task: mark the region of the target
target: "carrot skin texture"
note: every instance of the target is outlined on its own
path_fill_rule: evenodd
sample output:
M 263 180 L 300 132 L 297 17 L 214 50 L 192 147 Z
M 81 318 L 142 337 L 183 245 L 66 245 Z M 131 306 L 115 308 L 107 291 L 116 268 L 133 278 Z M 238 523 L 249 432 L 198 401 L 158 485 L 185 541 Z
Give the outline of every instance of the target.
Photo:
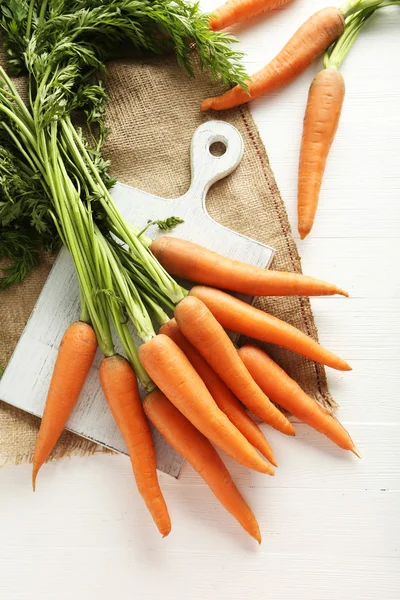
M 310 232 L 313 225 L 318 203 L 322 180 L 327 160 L 338 126 L 345 95 L 345 87 L 344 78 L 336 68 L 329 68 L 320 71 L 314 79 L 310 87 L 304 121 L 299 166 L 298 193 L 298 229 L 301 239 L 305 238 Z
M 293 0 L 228 0 L 214 11 L 209 22 L 211 30 L 219 31 L 237 23 L 241 23 L 262 14 L 284 7 Z
M 228 471 L 218 453 L 204 435 L 199 432 L 190 422 L 158 389 L 148 395 L 144 401 L 144 410 L 149 419 L 173 448 L 187 460 L 205 481 L 220 502 L 234 517 L 252 537 L 261 543 L 261 536 L 258 524 L 255 517 L 236 487 Z
M 258 453 L 218 407 L 201 379 L 185 355 L 171 339 L 165 335 L 160 334 L 139 348 L 139 356 L 143 366 L 149 375 L 163 393 L 196 428 L 235 460 L 247 467 L 271 475 L 275 474 L 272 468 Z
M 176 323 L 175 319 L 172 319 L 160 328 L 160 333 L 164 334 L 171 338 L 175 343 L 184 353 L 203 381 L 219 408 L 226 414 L 229 419 L 252 445 L 263 454 L 268 461 L 277 466 L 272 449 L 261 430 L 251 418 L 232 392 L 210 366 L 197 350 L 190 343 L 184 336 Z
M 290 273 L 268 270 L 227 258 L 197 244 L 176 238 L 161 236 L 152 242 L 150 249 L 165 269 L 173 275 L 201 284 L 254 296 L 282 296 L 295 295 L 308 296 L 337 294 L 348 296 L 347 292 L 330 283 L 302 275 L 298 273 Z
M 120 432 L 127 446 L 137 487 L 159 531 L 164 538 L 171 532 L 171 523 L 167 507 L 159 485 L 156 467 L 156 456 L 150 428 L 144 412 L 135 374 L 129 362 L 120 355 L 103 359 L 100 366 L 100 380 L 104 394 Z
M 260 387 L 276 402 L 302 421 L 326 436 L 343 449 L 354 451 L 354 444 L 349 434 L 335 417 L 330 414 L 315 401 L 306 394 L 296 382 L 260 348 L 250 345 L 244 345 L 238 352 L 240 357 Z
M 276 57 L 262 69 L 253 75 L 247 83 L 249 94 L 238 85 L 220 96 L 206 99 L 201 103 L 200 110 L 225 110 L 248 102 L 255 98 L 280 88 L 287 84 L 299 75 L 325 50 L 344 32 L 344 17 L 337 7 L 328 7 L 317 12 L 308 19 L 296 32 Z
M 35 491 L 36 479 L 39 470 L 51 453 L 57 442 L 78 399 L 93 361 L 97 347 L 97 340 L 94 330 L 89 324 L 82 322 L 75 322 L 68 327 L 61 341 L 56 360 L 50 384 L 34 452 L 33 461 L 32 485 Z
M 338 370 L 347 371 L 352 369 L 345 361 L 327 350 L 315 341 L 291 325 L 228 294 L 219 290 L 203 286 L 196 286 L 191 289 L 189 297 L 194 296 L 204 302 L 216 319 L 224 328 L 258 340 L 278 345 L 303 355 L 314 361 L 324 364 Z
M 211 312 L 202 301 L 193 296 L 188 296 L 178 304 L 175 310 L 175 318 L 181 331 L 232 391 L 253 413 L 278 430 L 288 435 L 295 435 L 295 430 L 286 418 L 270 401 L 255 382 L 239 358 L 235 347 L 222 327 L 214 317 Z

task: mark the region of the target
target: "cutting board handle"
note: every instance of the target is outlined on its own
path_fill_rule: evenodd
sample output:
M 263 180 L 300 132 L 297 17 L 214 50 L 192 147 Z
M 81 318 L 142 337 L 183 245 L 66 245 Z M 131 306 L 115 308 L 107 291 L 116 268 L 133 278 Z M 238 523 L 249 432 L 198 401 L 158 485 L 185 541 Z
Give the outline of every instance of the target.
M 203 204 L 208 190 L 215 182 L 223 178 L 236 169 L 242 159 L 244 148 L 243 140 L 238 130 L 232 125 L 223 121 L 212 120 L 205 123 L 198 127 L 193 136 L 191 146 L 191 166 L 192 180 L 190 188 L 186 195 L 190 196 L 190 202 L 197 201 Z M 216 156 L 211 153 L 210 148 L 215 142 L 221 142 L 225 147 L 225 152 L 220 156 Z

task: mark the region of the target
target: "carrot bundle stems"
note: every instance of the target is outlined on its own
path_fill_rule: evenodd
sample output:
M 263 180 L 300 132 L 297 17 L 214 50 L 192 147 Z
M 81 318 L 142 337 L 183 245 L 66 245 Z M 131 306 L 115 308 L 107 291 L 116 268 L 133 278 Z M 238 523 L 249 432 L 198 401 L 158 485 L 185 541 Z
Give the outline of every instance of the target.
M 225 110 L 248 102 L 253 99 L 282 87 L 297 77 L 323 52 L 342 34 L 345 25 L 342 12 L 337 7 L 328 7 L 315 13 L 300 27 L 280 52 L 269 64 L 253 75 L 247 83 L 248 94 L 241 86 L 237 86 L 217 97 L 205 99 L 201 104 L 201 110 Z
M 164 334 L 171 338 L 174 342 L 184 353 L 205 384 L 218 407 L 226 414 L 229 419 L 252 445 L 259 450 L 268 461 L 277 466 L 273 452 L 267 440 L 260 429 L 247 413 L 243 406 L 237 399 L 229 388 L 215 372 L 201 355 L 183 335 L 178 326 L 175 319 L 172 319 L 160 329 L 160 333 Z
M 257 542 L 261 544 L 261 536 L 257 520 L 238 490 L 222 460 L 212 445 L 168 399 L 159 390 L 155 390 L 144 399 L 144 409 L 147 416 L 172 447 L 188 461 L 204 480 L 224 507 Z
M 260 387 L 276 402 L 302 421 L 325 435 L 341 448 L 348 450 L 359 456 L 358 452 L 349 434 L 335 417 L 329 413 L 314 400 L 308 396 L 296 382 L 260 348 L 252 345 L 244 345 L 238 352 L 240 357 Z
M 352 369 L 347 362 L 325 349 L 317 342 L 293 326 L 222 291 L 202 286 L 196 286 L 191 289 L 189 297 L 194 296 L 202 301 L 212 313 L 216 319 L 224 328 L 251 338 L 277 345 L 298 353 L 312 360 L 326 365 L 338 370 L 347 371 Z
M 153 241 L 150 247 L 153 253 L 168 272 L 179 277 L 201 284 L 254 296 L 285 296 L 294 295 L 309 296 L 338 294 L 348 296 L 347 292 L 330 283 L 300 274 L 268 270 L 225 257 L 221 255 L 195 243 L 169 236 L 160 236 Z
M 94 330 L 89 324 L 79 321 L 70 325 L 64 334 L 60 344 L 47 396 L 41 423 L 36 442 L 33 458 L 32 485 L 34 491 L 35 489 L 38 471 L 50 455 L 56 444 L 79 397 L 95 355 L 97 347 L 97 340 Z
M 202 433 L 234 459 L 246 467 L 271 475 L 275 474 L 272 467 L 264 460 L 218 407 L 201 379 L 185 355 L 171 339 L 165 335 L 160 334 L 153 339 L 140 347 L 139 354 L 144 367 L 158 387 L 188 420 Z
M 190 295 L 179 304 L 175 310 L 175 317 L 179 327 L 184 335 L 195 347 L 236 396 L 256 415 L 278 430 L 288 435 L 295 435 L 294 428 L 285 417 L 270 401 L 255 382 L 239 358 L 236 350 L 227 334 L 204 303 L 195 296 Z
M 115 356 L 103 359 L 100 366 L 100 379 L 103 391 L 119 430 L 126 444 L 130 458 L 134 475 L 138 489 L 158 529 L 163 537 L 167 536 L 171 530 L 171 523 L 167 507 L 159 485 L 156 467 L 156 456 L 150 428 L 144 412 L 134 371 L 128 361 L 121 356 Z

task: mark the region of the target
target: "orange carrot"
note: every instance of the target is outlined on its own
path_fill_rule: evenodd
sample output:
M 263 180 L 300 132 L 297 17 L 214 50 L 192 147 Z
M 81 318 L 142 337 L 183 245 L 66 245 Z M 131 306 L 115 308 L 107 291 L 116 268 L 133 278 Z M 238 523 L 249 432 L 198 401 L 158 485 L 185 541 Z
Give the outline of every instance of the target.
M 228 454 L 243 465 L 261 472 L 273 475 L 273 469 L 260 457 L 256 451 L 218 407 L 201 379 L 184 354 L 171 339 L 163 334 L 160 334 L 139 348 L 139 356 L 143 366 L 149 375 L 167 397 L 197 429 Z
M 204 480 L 221 503 L 254 539 L 261 543 L 261 536 L 258 524 L 255 517 L 236 487 L 228 471 L 219 455 L 211 444 L 179 411 L 160 391 L 156 390 L 147 396 L 144 401 L 144 409 L 147 416 L 172 447 L 188 461 Z
M 297 31 L 277 56 L 262 69 L 253 75 L 248 82 L 248 94 L 242 87 L 237 86 L 217 97 L 205 99 L 201 104 L 201 110 L 225 110 L 248 102 L 253 99 L 282 87 L 294 79 L 301 73 L 328 47 L 344 32 L 344 19 L 340 9 L 333 7 L 329 7 L 319 11 L 310 17 Z
M 203 381 L 214 399 L 218 407 L 226 414 L 229 419 L 252 445 L 256 447 L 274 466 L 277 466 L 271 447 L 260 429 L 249 416 L 244 408 L 231 391 L 200 354 L 183 335 L 174 318 L 161 327 L 160 333 L 164 334 L 171 338 L 175 343 L 184 353 Z
M 120 432 L 127 446 L 137 486 L 140 493 L 158 529 L 164 538 L 171 532 L 171 523 L 167 507 L 159 485 L 156 468 L 156 456 L 150 428 L 144 412 L 139 392 L 136 376 L 129 362 L 121 356 L 116 355 L 102 360 L 100 367 L 100 380 L 104 394 Z
M 228 294 L 216 289 L 203 286 L 196 286 L 190 291 L 190 295 L 194 296 L 204 302 L 219 323 L 225 328 L 252 338 L 278 345 L 303 355 L 314 361 L 324 364 L 338 370 L 351 370 L 350 366 L 342 359 L 325 349 L 312 339 L 294 327 Z
M 345 86 L 343 76 L 336 68 L 332 67 L 323 70 L 317 74 L 310 87 L 304 122 L 299 167 L 298 196 L 298 228 L 301 239 L 307 236 L 311 230 L 316 213 L 321 185 L 328 155 L 336 133 L 342 109 L 345 93 Z
M 214 317 L 209 309 L 200 300 L 193 296 L 188 296 L 178 304 L 175 310 L 175 317 L 179 327 L 184 335 L 203 356 L 210 365 L 232 391 L 253 413 L 278 430 L 289 435 L 295 435 L 294 429 L 286 418 L 269 400 L 254 381 L 238 356 L 235 347 L 222 327 Z
M 239 349 L 239 355 L 245 365 L 262 390 L 274 401 L 289 411 L 299 419 L 325 435 L 340 447 L 353 452 L 358 456 L 358 452 L 348 433 L 336 418 L 330 414 L 315 401 L 306 394 L 299 385 L 261 349 L 252 345 L 246 345 Z
M 240 23 L 255 17 L 263 13 L 270 12 L 277 9 L 282 8 L 293 0 L 227 0 L 227 1 L 215 10 L 214 10 L 210 19 L 210 28 L 215 31 L 221 30 L 237 23 Z
M 310 296 L 340 294 L 348 297 L 346 292 L 332 284 L 297 273 L 292 273 L 267 270 L 227 258 L 197 244 L 173 237 L 161 236 L 152 242 L 150 249 L 165 269 L 173 275 L 202 284 L 255 296 L 284 296 L 293 295 Z
M 42 419 L 35 447 L 33 459 L 32 486 L 35 491 L 36 478 L 39 470 L 51 453 L 57 442 L 77 401 L 93 361 L 97 346 L 97 340 L 94 330 L 89 324 L 82 322 L 75 322 L 68 327 L 61 341 L 52 376 L 47 396 Z

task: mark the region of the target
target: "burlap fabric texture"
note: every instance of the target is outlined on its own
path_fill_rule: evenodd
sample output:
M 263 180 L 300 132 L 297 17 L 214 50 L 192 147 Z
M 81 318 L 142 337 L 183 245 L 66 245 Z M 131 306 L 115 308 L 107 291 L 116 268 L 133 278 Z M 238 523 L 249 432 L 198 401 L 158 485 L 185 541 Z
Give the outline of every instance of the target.
M 214 185 L 208 195 L 208 210 L 213 218 L 224 225 L 272 246 L 276 251 L 273 269 L 301 272 L 301 265 L 296 246 L 292 238 L 286 211 L 269 164 L 268 157 L 249 109 L 245 107 L 222 113 L 204 114 L 199 111 L 200 100 L 220 92 L 220 85 L 211 81 L 206 74 L 198 74 L 196 79 L 190 79 L 177 65 L 172 57 L 150 58 L 138 60 L 120 60 L 109 65 L 106 84 L 110 97 L 108 112 L 109 139 L 106 148 L 106 155 L 111 161 L 113 174 L 123 182 L 164 197 L 177 197 L 188 189 L 190 179 L 189 150 L 191 138 L 196 128 L 207 119 L 223 119 L 233 124 L 242 134 L 245 145 L 245 153 L 241 164 L 232 175 Z M 23 284 L 0 294 L 0 365 L 6 365 L 23 330 L 50 269 L 54 257 L 45 256 L 40 265 Z M 0 461 L 18 462 L 31 459 L 38 426 L 38 419 L 0 402 Z M 333 407 L 335 403 L 329 393 L 324 368 L 293 353 L 270 345 L 267 351 L 304 389 L 308 394 L 326 407 Z M 288 298 L 263 298 L 256 301 L 258 307 L 290 323 L 317 340 L 317 331 L 308 298 Z M 66 431 L 53 454 L 53 458 L 76 453 L 91 453 L 99 449 L 96 445 Z

